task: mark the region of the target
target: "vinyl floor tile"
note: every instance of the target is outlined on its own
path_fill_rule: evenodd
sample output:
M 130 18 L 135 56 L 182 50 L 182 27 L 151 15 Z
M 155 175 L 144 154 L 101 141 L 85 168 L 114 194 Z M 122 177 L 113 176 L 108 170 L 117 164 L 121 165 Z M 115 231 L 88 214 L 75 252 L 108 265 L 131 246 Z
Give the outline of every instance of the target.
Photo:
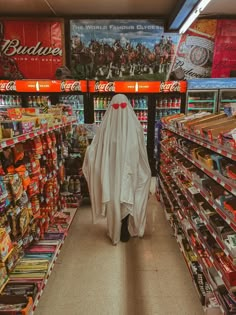
M 173 232 L 165 218 L 164 213 L 156 199 L 155 195 L 151 195 L 148 202 L 146 232 L 143 238 L 133 238 L 127 243 L 120 243 L 116 246 L 112 245 L 106 234 L 106 220 L 101 219 L 97 225 L 92 225 L 90 205 L 83 204 L 77 213 L 59 257 L 34 315 L 162 315 L 204 315 L 203 310 L 184 261 L 174 237 Z

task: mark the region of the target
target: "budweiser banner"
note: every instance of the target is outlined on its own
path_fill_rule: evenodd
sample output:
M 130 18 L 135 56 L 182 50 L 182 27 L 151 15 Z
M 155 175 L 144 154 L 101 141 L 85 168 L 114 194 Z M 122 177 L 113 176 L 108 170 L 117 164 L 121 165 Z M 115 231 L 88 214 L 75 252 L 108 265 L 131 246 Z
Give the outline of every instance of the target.
M 70 20 L 70 36 L 71 42 L 70 53 L 71 69 L 74 79 L 93 79 L 98 81 L 129 80 L 165 80 L 173 59 L 177 43 L 180 35 L 165 33 L 162 21 L 158 20 L 103 20 L 98 19 L 94 20 L 83 19 L 81 20 Z
M 63 23 L 60 21 L 42 21 L 10 19 L 9 20 L 1 19 L 0 22 L 0 79 L 7 79 L 11 80 L 22 79 L 55 79 L 55 74 L 57 69 L 63 66 L 64 62 L 63 61 Z
M 184 79 L 189 79 L 206 78 L 211 77 L 212 64 L 214 48 L 214 44 L 216 31 L 216 20 L 212 19 L 210 20 L 200 19 L 191 25 L 190 29 L 183 35 L 181 36 L 173 63 L 170 69 L 169 76 L 171 72 L 179 68 L 182 68 L 184 75 Z

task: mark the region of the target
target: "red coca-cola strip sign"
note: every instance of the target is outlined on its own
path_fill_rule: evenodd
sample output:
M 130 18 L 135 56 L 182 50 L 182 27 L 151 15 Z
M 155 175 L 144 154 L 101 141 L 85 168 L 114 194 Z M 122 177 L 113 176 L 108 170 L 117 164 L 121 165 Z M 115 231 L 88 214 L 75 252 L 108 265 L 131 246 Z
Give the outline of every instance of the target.
M 38 92 L 50 93 L 53 92 L 86 92 L 87 90 L 87 84 L 86 80 L 79 81 L 71 80 L 62 80 L 64 81 L 56 80 L 18 80 L 14 81 L 0 80 L 0 92 L 8 92 L 12 91 L 21 92 L 33 92 L 31 93 Z
M 132 81 L 116 81 L 112 82 L 106 81 L 89 81 L 89 92 L 95 92 L 104 93 L 108 92 L 123 93 L 170 93 L 174 92 L 185 93 L 187 89 L 187 81 L 166 81 L 162 82 L 158 81 L 136 81 L 138 82 Z

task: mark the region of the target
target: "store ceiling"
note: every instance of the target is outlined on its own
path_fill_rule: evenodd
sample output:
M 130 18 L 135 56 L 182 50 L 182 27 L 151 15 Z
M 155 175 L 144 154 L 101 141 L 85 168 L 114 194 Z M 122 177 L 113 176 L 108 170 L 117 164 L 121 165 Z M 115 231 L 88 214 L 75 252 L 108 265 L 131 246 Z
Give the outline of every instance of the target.
M 137 17 L 152 16 L 163 17 L 166 22 L 167 23 L 171 16 L 176 13 L 176 9 L 184 0 L 102 0 L 22 0 L 0 0 L 0 15 L 3 16 L 13 17 L 18 16 L 37 16 L 41 17 L 45 16 L 50 17 L 72 17 L 87 16 L 85 17 L 104 16 L 109 17 L 116 16 Z M 210 3 L 202 13 L 202 16 L 206 16 L 208 17 L 215 16 L 219 17 L 224 16 L 236 16 L 236 9 L 235 0 L 212 0 Z

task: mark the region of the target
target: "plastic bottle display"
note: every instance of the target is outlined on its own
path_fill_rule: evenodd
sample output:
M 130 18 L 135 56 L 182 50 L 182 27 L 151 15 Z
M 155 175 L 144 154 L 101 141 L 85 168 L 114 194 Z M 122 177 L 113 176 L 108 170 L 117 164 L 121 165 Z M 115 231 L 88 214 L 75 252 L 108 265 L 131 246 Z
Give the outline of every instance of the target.
M 79 124 L 83 124 L 84 122 L 84 108 L 83 95 L 64 95 L 59 97 L 59 102 L 61 105 L 70 106 L 72 107 L 73 114 L 77 117 L 77 120 Z
M 51 106 L 51 101 L 49 96 L 41 96 L 37 95 L 39 96 L 29 96 L 27 100 L 27 106 L 30 107 L 40 107 L 44 106 L 49 107 Z
M 162 97 L 156 100 L 156 107 L 157 109 L 164 108 L 180 108 L 181 106 L 181 97 L 174 97 L 164 96 L 166 97 Z
M 5 107 L 20 107 L 22 105 L 22 101 L 20 96 L 18 95 L 0 95 L 0 106 L 4 108 Z

